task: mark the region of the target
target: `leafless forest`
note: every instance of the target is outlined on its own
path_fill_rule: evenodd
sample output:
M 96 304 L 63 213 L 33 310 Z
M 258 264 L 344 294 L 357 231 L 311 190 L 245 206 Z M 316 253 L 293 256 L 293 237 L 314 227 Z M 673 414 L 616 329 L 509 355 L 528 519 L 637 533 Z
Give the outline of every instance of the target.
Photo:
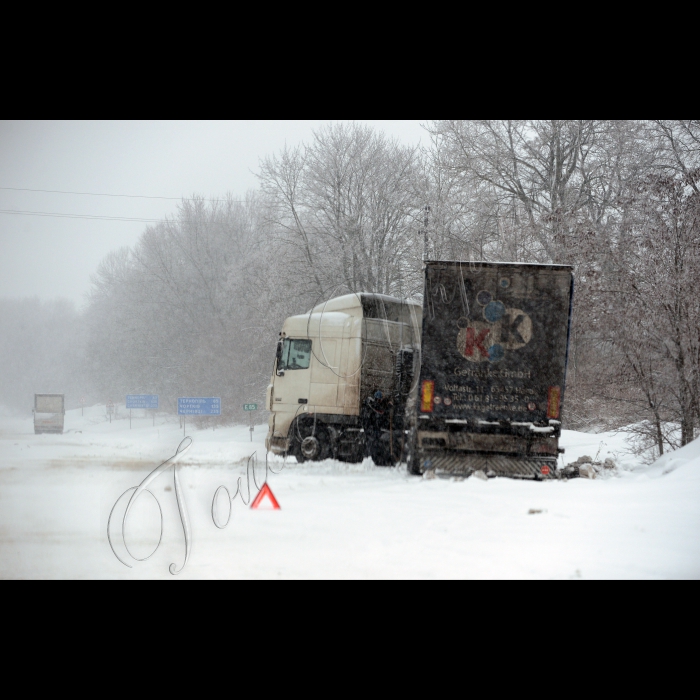
M 567 263 L 575 266 L 576 288 L 564 427 L 586 429 L 635 425 L 640 447 L 655 446 L 658 453 L 691 441 L 700 424 L 700 120 L 632 121 L 565 120 L 515 121 L 436 120 L 427 124 L 429 146 L 410 148 L 362 125 L 334 125 L 319 130 L 312 141 L 268 156 L 259 163 L 259 188 L 243 196 L 210 194 L 181 201 L 177 215 L 145 229 L 136 247 L 112 252 L 95 271 L 86 309 L 79 313 L 66 302 L 1 301 L 0 366 L 11 369 L 0 380 L 0 403 L 12 408 L 30 409 L 33 391 L 62 391 L 72 407 L 83 394 L 91 401 L 122 400 L 126 393 L 159 393 L 162 408 L 174 410 L 177 396 L 221 396 L 226 421 L 242 420 L 242 403 L 262 400 L 271 371 L 276 337 L 284 318 L 346 291 L 372 291 L 419 299 L 422 293 L 422 257 L 436 259 Z

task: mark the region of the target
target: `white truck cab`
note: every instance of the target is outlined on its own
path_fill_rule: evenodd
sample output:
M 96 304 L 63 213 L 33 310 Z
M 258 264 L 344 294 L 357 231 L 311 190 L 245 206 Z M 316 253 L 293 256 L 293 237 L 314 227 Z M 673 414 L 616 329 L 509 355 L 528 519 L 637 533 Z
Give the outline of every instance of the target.
M 422 309 L 419 303 L 383 295 L 359 293 L 337 297 L 319 305 L 306 314 L 290 317 L 285 322 L 278 342 L 273 375 L 267 391 L 266 406 L 271 412 L 266 447 L 275 454 L 296 456 L 298 460 L 318 460 L 330 457 L 357 462 L 369 453 L 377 463 L 396 463 L 402 455 L 405 406 L 416 373 L 419 347 Z

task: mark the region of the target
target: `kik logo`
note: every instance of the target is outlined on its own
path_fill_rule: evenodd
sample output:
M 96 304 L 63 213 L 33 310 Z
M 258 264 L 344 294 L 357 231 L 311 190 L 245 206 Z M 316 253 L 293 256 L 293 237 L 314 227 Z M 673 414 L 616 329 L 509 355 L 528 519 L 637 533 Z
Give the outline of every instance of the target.
M 468 326 L 460 330 L 457 339 L 458 349 L 464 358 L 473 362 L 497 362 L 505 357 L 505 352 L 519 349 L 528 344 L 532 338 L 532 320 L 526 313 L 518 309 L 508 308 L 500 301 L 492 301 L 489 292 L 481 292 L 477 298 L 483 308 L 482 313 L 484 320 L 470 321 Z

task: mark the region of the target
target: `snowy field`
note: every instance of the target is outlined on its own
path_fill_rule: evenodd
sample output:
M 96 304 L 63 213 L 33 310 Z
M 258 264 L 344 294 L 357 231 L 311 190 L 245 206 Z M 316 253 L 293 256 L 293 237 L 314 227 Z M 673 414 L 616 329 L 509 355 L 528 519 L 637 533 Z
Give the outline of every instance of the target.
M 566 464 L 585 454 L 597 459 L 614 458 L 619 469 L 600 478 L 536 483 L 502 479 L 426 480 L 408 476 L 404 468 L 389 469 L 327 461 L 319 464 L 271 463 L 280 473 L 268 479 L 282 510 L 251 510 L 236 498 L 228 528 L 218 530 L 211 520 L 212 495 L 221 484 L 234 493 L 238 477 L 245 474 L 248 455 L 258 450 L 258 483 L 264 478 L 264 426 L 257 426 L 252 444 L 247 427 L 187 431 L 194 441 L 178 468 L 191 527 L 192 546 L 189 562 L 180 576 L 170 576 L 169 565 L 183 566 L 185 551 L 171 468 L 150 486 L 162 509 L 164 521 L 162 545 L 150 559 L 126 569 L 113 555 L 106 536 L 110 510 L 122 492 L 140 483 L 155 467 L 174 453 L 184 434 L 176 419 L 159 416 L 154 427 L 150 417 L 107 423 L 103 406 L 68 412 L 64 435 L 34 435 L 31 418 L 0 417 L 0 578 L 157 578 L 171 580 L 194 578 L 510 578 L 575 579 L 700 578 L 700 440 L 648 467 L 626 454 L 624 435 L 565 432 Z M 158 505 L 145 493 L 128 522 L 127 539 L 135 556 L 145 556 L 158 540 Z M 125 558 L 120 541 L 114 547 Z

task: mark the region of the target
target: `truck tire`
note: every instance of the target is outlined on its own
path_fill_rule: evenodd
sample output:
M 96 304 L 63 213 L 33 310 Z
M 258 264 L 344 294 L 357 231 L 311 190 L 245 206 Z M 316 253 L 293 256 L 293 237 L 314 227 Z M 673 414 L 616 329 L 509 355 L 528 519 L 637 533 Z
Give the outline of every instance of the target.
M 422 473 L 417 458 L 416 451 L 416 438 L 415 429 L 410 429 L 407 442 L 407 470 L 409 474 L 416 476 L 421 476 Z
M 371 446 L 369 452 L 370 452 L 370 456 L 376 466 L 387 467 L 393 467 L 397 462 L 392 458 L 390 453 L 386 447 L 380 442 Z
M 330 446 L 330 438 L 327 430 L 320 425 L 316 425 L 315 432 L 312 425 L 307 425 L 299 424 L 292 428 L 294 431 L 293 446 L 291 452 L 296 457 L 298 462 L 315 461 L 321 461 L 327 459 L 330 455 L 331 451 Z
M 393 444 L 393 456 L 392 453 L 391 434 L 384 430 L 380 436 L 375 436 L 368 441 L 368 453 L 374 462 L 376 466 L 387 467 L 392 467 L 397 465 L 401 460 L 401 449 L 400 440 L 395 437 Z
M 407 469 L 409 474 L 416 476 L 421 476 L 421 471 L 416 459 L 415 459 L 414 455 L 410 455 L 407 462 Z

